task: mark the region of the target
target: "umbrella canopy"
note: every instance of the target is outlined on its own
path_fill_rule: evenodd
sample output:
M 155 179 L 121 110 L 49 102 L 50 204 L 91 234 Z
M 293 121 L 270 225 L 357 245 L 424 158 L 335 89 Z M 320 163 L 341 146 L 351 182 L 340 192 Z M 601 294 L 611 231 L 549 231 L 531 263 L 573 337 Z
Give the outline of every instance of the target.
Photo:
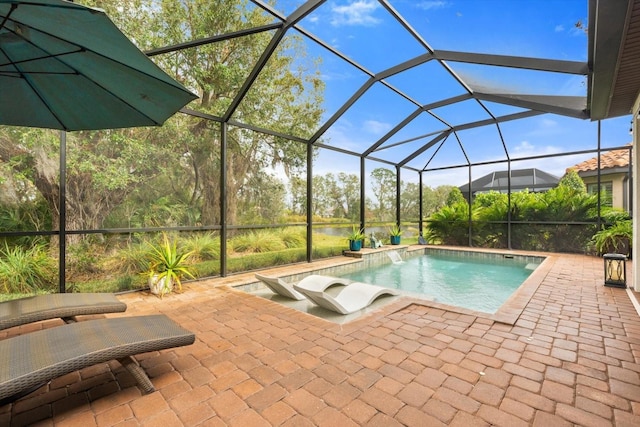
M 128 39 L 102 11 L 63 0 L 0 0 L 0 124 L 58 129 L 70 131 L 160 125 L 178 110 L 196 97 L 157 66 Z

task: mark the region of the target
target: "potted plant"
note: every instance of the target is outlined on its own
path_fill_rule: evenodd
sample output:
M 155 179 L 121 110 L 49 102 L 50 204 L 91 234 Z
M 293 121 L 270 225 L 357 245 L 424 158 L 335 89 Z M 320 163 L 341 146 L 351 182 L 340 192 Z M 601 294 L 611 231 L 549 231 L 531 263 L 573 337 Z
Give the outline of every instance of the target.
M 399 245 L 401 240 L 402 231 L 399 225 L 398 224 L 394 224 L 389 230 L 390 237 L 390 241 L 392 245 Z
M 349 250 L 354 251 L 360 251 L 362 247 L 365 238 L 364 229 L 358 228 L 353 226 L 350 234 L 348 235 L 347 239 L 349 242 Z
M 631 252 L 631 246 L 633 231 L 632 220 L 621 220 L 597 232 L 592 238 L 592 242 L 597 252 L 601 255 L 607 253 L 617 253 L 630 256 Z
M 188 262 L 192 252 L 186 252 L 178 248 L 176 240 L 170 240 L 166 233 L 163 233 L 163 238 L 161 243 L 157 245 L 152 245 L 149 255 L 149 268 L 148 272 L 149 278 L 148 283 L 152 293 L 158 295 L 162 298 L 165 294 L 170 293 L 176 287 L 182 291 L 181 280 L 183 276 L 195 278 L 188 268 Z

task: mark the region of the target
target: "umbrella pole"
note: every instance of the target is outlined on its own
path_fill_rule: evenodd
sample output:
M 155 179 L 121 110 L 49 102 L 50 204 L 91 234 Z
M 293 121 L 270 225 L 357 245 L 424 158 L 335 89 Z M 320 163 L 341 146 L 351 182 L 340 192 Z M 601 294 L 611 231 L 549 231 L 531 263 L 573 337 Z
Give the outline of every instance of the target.
M 66 131 L 60 131 L 60 153 L 59 157 L 60 161 L 59 170 L 59 293 L 66 293 L 66 280 L 65 276 L 66 264 Z

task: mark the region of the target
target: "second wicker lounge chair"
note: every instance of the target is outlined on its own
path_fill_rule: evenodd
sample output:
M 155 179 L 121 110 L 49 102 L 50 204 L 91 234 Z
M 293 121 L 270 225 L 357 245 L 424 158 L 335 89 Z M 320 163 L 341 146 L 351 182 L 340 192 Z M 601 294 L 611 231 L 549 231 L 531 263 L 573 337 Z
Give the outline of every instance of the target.
M 0 358 L 3 362 L 0 366 L 0 405 L 6 404 L 34 391 L 54 378 L 100 363 L 117 359 L 134 377 L 145 394 L 154 391 L 154 387 L 145 372 L 131 356 L 138 354 L 192 344 L 195 340 L 195 335 L 179 326 L 165 315 L 149 315 L 100 319 L 77 322 L 11 337 L 0 341 Z
M 83 315 L 91 315 L 120 312 L 124 312 L 127 308 L 126 304 L 118 300 L 115 295 L 108 293 L 57 293 L 34 296 L 7 301 L 0 303 L 0 330 L 33 322 L 51 319 L 60 318 L 68 323 L 76 320 L 74 316 Z

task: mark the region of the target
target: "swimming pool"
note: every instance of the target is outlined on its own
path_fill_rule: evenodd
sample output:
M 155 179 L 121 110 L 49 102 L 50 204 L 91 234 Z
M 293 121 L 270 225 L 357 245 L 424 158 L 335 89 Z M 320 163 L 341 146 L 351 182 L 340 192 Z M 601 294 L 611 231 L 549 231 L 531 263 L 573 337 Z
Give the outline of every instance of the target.
M 429 298 L 438 302 L 492 314 L 496 312 L 503 304 L 529 276 L 537 265 L 526 258 L 514 257 L 473 258 L 455 255 L 437 254 L 428 254 L 408 258 L 401 264 L 388 263 L 376 266 L 371 266 L 363 270 L 340 274 L 340 276 L 354 280 L 400 290 L 404 293 L 422 298 Z

